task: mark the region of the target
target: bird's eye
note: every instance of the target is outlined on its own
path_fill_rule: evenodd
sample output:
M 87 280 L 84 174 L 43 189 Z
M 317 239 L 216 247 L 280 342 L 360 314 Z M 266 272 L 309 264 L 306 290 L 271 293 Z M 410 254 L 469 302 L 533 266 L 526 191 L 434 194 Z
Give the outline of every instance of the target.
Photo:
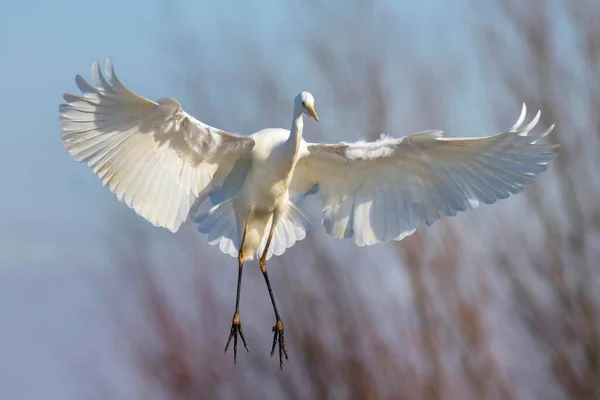
M 303 100 L 301 104 L 302 104 L 303 107 L 306 107 L 306 102 Z

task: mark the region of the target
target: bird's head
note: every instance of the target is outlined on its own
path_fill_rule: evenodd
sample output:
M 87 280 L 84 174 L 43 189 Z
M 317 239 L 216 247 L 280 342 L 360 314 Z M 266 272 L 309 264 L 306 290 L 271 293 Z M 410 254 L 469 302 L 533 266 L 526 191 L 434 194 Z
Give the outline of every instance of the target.
M 318 122 L 318 116 L 315 110 L 314 105 L 314 98 L 311 93 L 304 91 L 296 95 L 295 102 L 295 108 L 299 113 L 301 112 L 311 117 Z

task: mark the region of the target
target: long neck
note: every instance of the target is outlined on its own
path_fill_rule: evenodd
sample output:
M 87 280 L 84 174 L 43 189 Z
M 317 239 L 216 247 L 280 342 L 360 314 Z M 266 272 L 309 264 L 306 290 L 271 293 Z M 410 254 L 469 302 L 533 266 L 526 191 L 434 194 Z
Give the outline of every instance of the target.
M 293 149 L 295 154 L 297 153 L 302 139 L 303 125 L 303 112 L 298 112 L 294 109 L 294 116 L 291 129 L 289 139 L 288 137 L 287 143 L 291 149 Z

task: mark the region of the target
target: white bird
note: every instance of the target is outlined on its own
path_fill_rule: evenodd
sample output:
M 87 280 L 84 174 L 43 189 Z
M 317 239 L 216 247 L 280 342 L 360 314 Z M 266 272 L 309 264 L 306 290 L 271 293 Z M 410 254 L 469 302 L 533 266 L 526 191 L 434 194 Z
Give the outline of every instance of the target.
M 326 232 L 337 238 L 352 238 L 360 246 L 399 240 L 413 233 L 422 221 L 429 225 L 443 217 L 474 208 L 481 203 L 489 204 L 519 192 L 556 157 L 555 146 L 539 143 L 555 126 L 538 133 L 530 133 L 540 119 L 540 112 L 525 126 L 526 105 L 515 124 L 504 133 L 482 138 L 444 138 L 441 131 L 427 131 L 400 138 L 382 137 L 379 141 L 331 144 L 309 143 L 303 140 L 303 118 L 305 114 L 318 121 L 313 95 L 303 91 L 295 97 L 291 129 L 268 128 L 247 136 L 238 135 L 207 125 L 184 111 L 178 101 L 168 97 L 152 101 L 129 91 L 116 76 L 109 58 L 104 77 L 97 62 L 92 65 L 92 76 L 96 83 L 94 88 L 77 74 L 76 83 L 83 95 L 64 94 L 65 103 L 60 106 L 63 145 L 75 160 L 87 164 L 116 197 L 154 225 L 176 231 L 186 222 L 196 221 L 200 232 L 207 234 L 209 243 L 218 246 L 221 251 L 238 258 L 239 265 L 236 304 L 232 325 L 225 351 L 234 337 L 234 363 L 236 359 L 238 332 L 247 350 L 241 326 L 239 307 L 243 261 L 257 258 L 268 288 L 276 318 L 271 357 L 278 343 L 281 368 L 283 354 L 287 359 L 283 324 L 277 310 L 265 263 L 273 254 L 279 255 L 304 237 L 311 223 L 293 202 L 301 196 L 318 193 L 323 201 L 323 222 Z M 208 197 L 214 206 L 207 212 L 196 217 L 196 207 Z

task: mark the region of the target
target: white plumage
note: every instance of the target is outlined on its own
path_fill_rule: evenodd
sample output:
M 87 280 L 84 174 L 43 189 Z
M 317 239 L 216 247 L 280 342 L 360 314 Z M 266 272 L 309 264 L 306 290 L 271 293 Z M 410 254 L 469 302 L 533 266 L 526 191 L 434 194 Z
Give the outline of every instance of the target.
M 295 196 L 319 193 L 324 202 L 323 221 L 326 231 L 336 238 L 352 238 L 360 246 L 402 239 L 416 230 L 422 221 L 429 225 L 440 218 L 473 208 L 482 203 L 490 204 L 519 192 L 556 157 L 555 146 L 539 143 L 554 127 L 538 133 L 530 132 L 539 121 L 540 113 L 527 125 L 523 126 L 526 110 L 524 103 L 519 120 L 505 132 L 485 138 L 444 138 L 441 131 L 428 131 L 397 139 L 386 137 L 374 142 L 327 144 L 306 143 L 302 138 L 304 113 L 317 119 L 312 95 L 304 91 L 295 98 L 292 130 L 266 129 L 248 136 L 236 135 L 207 125 L 186 113 L 177 101 L 167 97 L 155 102 L 141 97 L 130 91 L 119 81 L 108 58 L 105 79 L 97 62 L 92 65 L 93 88 L 79 74 L 75 80 L 83 96 L 64 94 L 67 104 L 60 105 L 62 133 L 65 147 L 76 161 L 86 163 L 110 190 L 122 201 L 154 225 L 176 231 L 184 222 L 193 220 L 195 208 L 209 196 L 214 205 L 209 212 L 196 218 L 200 230 L 225 253 L 237 257 L 245 222 L 249 222 L 245 246 L 245 259 L 258 258 L 265 244 L 272 219 L 276 220 L 275 236 L 266 256 L 280 255 L 297 241 L 303 239 L 311 223 L 294 205 Z
M 60 106 L 62 133 L 65 147 L 76 161 L 86 163 L 117 198 L 153 224 L 176 232 L 184 222 L 196 221 L 199 231 L 208 236 L 208 241 L 225 253 L 238 257 L 239 264 L 236 306 L 225 352 L 234 339 L 234 363 L 237 356 L 237 339 L 239 334 L 247 350 L 242 328 L 239 307 L 243 265 L 245 260 L 257 258 L 268 288 L 276 319 L 271 356 L 278 342 L 280 366 L 287 355 L 284 340 L 284 327 L 278 312 L 267 273 L 266 260 L 274 254 L 278 256 L 306 235 L 311 223 L 293 203 L 298 197 L 319 193 L 324 202 L 323 223 L 327 232 L 337 238 L 352 238 L 360 246 L 402 239 L 416 230 L 421 222 L 431 225 L 434 221 L 475 207 L 481 203 L 489 204 L 519 192 L 556 157 L 555 146 L 539 143 L 554 127 L 538 133 L 530 133 L 541 117 L 539 112 L 529 124 L 522 126 L 526 113 L 525 104 L 517 122 L 507 131 L 494 136 L 474 139 L 443 139 L 441 131 L 428 131 L 398 139 L 383 137 L 375 142 L 324 144 L 308 143 L 302 139 L 304 114 L 318 121 L 312 94 L 303 91 L 295 99 L 291 130 L 265 129 L 248 136 L 236 135 L 207 125 L 186 113 L 176 100 L 168 97 L 153 102 L 129 91 L 117 78 L 109 58 L 106 63 L 106 79 L 96 61 L 91 68 L 96 87 L 89 85 L 79 74 L 75 81 L 83 96 L 64 94 L 66 103 Z M 208 212 L 196 217 L 196 209 L 208 196 L 213 205 Z

